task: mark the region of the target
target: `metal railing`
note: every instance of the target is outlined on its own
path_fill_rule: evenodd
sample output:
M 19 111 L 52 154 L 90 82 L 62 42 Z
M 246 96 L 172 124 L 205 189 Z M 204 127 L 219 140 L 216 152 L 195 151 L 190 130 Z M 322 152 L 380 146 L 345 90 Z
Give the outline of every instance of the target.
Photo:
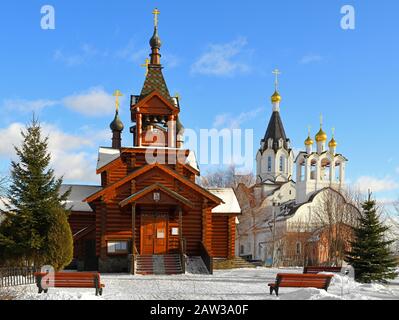
M 8 287 L 24 285 L 31 284 L 35 284 L 35 277 L 34 275 L 37 270 L 35 267 L 0 267 L 0 287 Z

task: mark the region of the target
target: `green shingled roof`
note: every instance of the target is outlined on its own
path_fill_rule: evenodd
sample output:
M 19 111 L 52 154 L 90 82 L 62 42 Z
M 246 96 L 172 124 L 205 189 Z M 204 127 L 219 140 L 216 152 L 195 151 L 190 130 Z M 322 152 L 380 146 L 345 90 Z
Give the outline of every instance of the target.
M 150 65 L 148 68 L 148 73 L 145 80 L 143 88 L 140 95 L 140 100 L 144 98 L 148 95 L 154 91 L 156 91 L 160 94 L 165 98 L 173 103 L 168 89 L 164 78 L 162 73 L 162 69 L 160 66 L 156 66 Z

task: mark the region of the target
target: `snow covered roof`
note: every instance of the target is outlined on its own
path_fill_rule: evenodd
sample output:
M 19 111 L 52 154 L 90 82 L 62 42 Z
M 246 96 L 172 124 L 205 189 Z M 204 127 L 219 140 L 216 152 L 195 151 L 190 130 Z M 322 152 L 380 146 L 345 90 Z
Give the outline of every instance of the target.
M 103 147 L 100 147 L 99 149 L 97 166 L 97 170 L 103 167 L 109 163 L 116 159 L 120 156 L 120 151 L 119 149 L 115 149 Z
M 212 210 L 212 213 L 236 214 L 241 214 L 241 208 L 238 201 L 235 193 L 233 189 L 231 188 L 216 188 L 207 190 L 210 192 L 224 201 L 225 202 L 216 207 Z
M 70 208 L 74 211 L 91 212 L 93 211 L 87 202 L 83 202 L 83 198 L 84 199 L 98 191 L 102 189 L 102 186 L 76 185 L 62 185 L 60 191 L 61 194 L 65 193 L 71 187 L 71 192 L 69 196 L 67 201 L 66 201 L 68 210 Z
M 7 208 L 6 209 L 6 204 L 10 205 L 10 203 L 8 199 L 9 198 L 4 197 L 0 197 L 0 210 L 6 210 Z
M 190 166 L 198 171 L 200 171 L 195 152 L 190 150 L 189 154 L 186 160 L 186 164 L 190 165 Z

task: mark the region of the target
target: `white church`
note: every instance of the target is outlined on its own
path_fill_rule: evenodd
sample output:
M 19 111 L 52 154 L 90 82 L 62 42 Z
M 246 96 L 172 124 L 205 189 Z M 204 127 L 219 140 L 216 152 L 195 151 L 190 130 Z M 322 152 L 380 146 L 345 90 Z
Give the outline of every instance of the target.
M 315 229 L 317 211 L 326 195 L 333 194 L 342 199 L 343 203 L 347 203 L 343 192 L 345 185 L 345 168 L 347 160 L 343 155 L 337 153 L 337 143 L 334 138 L 334 134 L 328 143 L 327 134 L 323 131 L 322 118 L 320 122 L 320 129 L 313 140 L 310 133 L 304 143 L 304 150 L 295 155 L 290 142 L 287 137 L 281 116 L 280 106 L 282 99 L 278 91 L 277 70 L 275 70 L 276 80 L 274 93 L 271 98 L 272 106 L 272 114 L 264 137 L 260 142 L 260 147 L 256 156 L 256 184 L 251 187 L 240 185 L 237 192 L 242 211 L 237 228 L 236 255 L 252 260 L 258 260 L 266 264 L 276 263 L 278 259 L 288 261 L 279 261 L 281 265 L 297 265 L 303 260 L 305 248 L 311 240 L 316 238 Z M 353 206 L 348 203 L 349 210 L 354 210 Z

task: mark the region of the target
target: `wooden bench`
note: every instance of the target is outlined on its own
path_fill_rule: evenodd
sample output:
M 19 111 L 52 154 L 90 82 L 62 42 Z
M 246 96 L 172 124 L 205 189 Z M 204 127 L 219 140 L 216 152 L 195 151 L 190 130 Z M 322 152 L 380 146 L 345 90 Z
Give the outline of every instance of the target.
M 340 273 L 342 268 L 340 267 L 336 267 L 318 266 L 306 266 L 308 267 L 304 267 L 303 273 L 306 274 L 316 274 L 322 272 Z
M 333 275 L 325 274 L 289 274 L 281 273 L 277 275 L 275 283 L 269 283 L 268 285 L 270 288 L 270 294 L 272 295 L 274 291 L 278 297 L 280 287 L 310 288 L 308 287 L 327 290 L 330 284 Z
M 96 296 L 98 295 L 102 295 L 105 285 L 101 283 L 100 274 L 96 272 L 58 272 L 54 273 L 54 283 L 48 273 L 38 273 L 40 272 L 36 273 L 35 272 L 36 284 L 39 290 L 39 294 L 43 293 L 41 292 L 47 293 L 49 287 L 64 288 L 95 288 L 96 292 Z M 47 275 L 46 279 L 43 278 Z

